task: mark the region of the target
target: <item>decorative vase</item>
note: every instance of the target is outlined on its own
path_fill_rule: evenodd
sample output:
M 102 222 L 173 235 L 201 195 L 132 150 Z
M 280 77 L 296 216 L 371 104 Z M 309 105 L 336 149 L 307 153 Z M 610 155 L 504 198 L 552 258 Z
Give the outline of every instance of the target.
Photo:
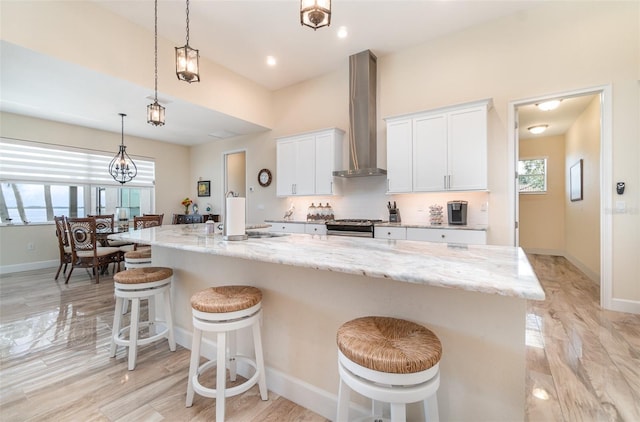
M 189 207 L 187 206 L 185 206 L 185 209 L 184 214 L 187 215 L 189 214 Z

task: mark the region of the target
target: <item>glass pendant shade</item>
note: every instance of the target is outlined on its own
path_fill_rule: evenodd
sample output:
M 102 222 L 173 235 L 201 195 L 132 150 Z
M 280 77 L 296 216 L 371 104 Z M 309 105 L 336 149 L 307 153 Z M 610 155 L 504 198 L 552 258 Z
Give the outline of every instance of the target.
M 111 161 L 108 169 L 111 176 L 119 183 L 123 184 L 132 180 L 137 174 L 137 167 L 133 161 L 126 152 L 126 147 L 124 144 L 124 118 L 127 114 L 120 114 L 122 121 L 122 127 L 121 144 L 118 152 Z
M 199 50 L 191 48 L 188 44 L 182 47 L 175 47 L 176 55 L 176 73 L 179 80 L 185 81 L 191 83 L 200 81 L 199 70 Z
M 300 5 L 300 19 L 301 25 L 307 26 L 315 30 L 322 27 L 331 25 L 331 0 L 301 0 Z
M 165 124 L 165 107 L 161 106 L 157 101 L 147 106 L 147 122 L 153 125 L 157 126 L 161 126 Z

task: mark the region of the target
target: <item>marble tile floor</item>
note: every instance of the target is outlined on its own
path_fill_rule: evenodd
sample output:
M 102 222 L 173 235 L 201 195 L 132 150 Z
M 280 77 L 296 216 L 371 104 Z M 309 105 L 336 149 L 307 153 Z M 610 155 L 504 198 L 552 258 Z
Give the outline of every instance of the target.
M 170 353 L 166 341 L 141 347 L 136 371 L 127 371 L 125 353 L 121 348 L 116 359 L 107 357 L 114 305 L 112 277 L 106 276 L 96 285 L 83 270 L 74 272 L 69 284 L 52 281 L 55 268 L 0 275 L 0 420 L 5 421 L 182 421 L 215 420 L 215 400 L 197 397 L 192 408 L 184 408 L 189 351 L 179 346 L 176 352 Z M 548 297 L 544 302 L 529 302 L 527 321 L 527 379 L 525 421 L 640 421 L 640 315 L 603 311 L 598 306 L 599 288 L 563 258 L 530 254 L 530 259 Z M 242 422 L 274 421 L 327 421 L 318 415 L 270 392 L 268 402 L 260 401 L 257 386 L 246 393 L 228 400 L 227 420 Z

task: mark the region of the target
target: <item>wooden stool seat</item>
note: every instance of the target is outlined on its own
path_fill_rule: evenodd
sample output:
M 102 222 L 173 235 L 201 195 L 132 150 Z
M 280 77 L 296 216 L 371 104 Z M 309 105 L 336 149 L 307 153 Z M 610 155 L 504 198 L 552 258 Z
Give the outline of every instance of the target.
M 138 249 L 140 250 L 135 250 L 126 252 L 124 256 L 126 260 L 127 259 L 151 259 L 151 249 Z
M 172 307 L 171 308 L 170 290 L 173 274 L 173 269 L 162 267 L 146 267 L 125 270 L 114 275 L 114 283 L 116 300 L 110 350 L 110 356 L 115 358 L 118 345 L 128 347 L 128 370 L 134 370 L 136 363 L 138 346 L 147 344 L 163 338 L 168 339 L 170 350 L 175 352 L 176 346 L 174 337 Z M 162 295 L 163 299 L 165 321 L 156 320 L 154 299 L 156 295 Z M 130 325 L 120 329 L 122 317 L 122 312 L 128 300 L 131 300 L 132 305 Z M 149 301 L 149 317 L 147 321 L 140 321 L 140 301 L 145 299 Z M 139 331 L 140 327 L 149 327 L 149 336 L 145 338 L 139 338 Z M 164 329 L 158 330 L 157 322 L 163 322 Z
M 216 421 L 223 422 L 225 417 L 225 398 L 243 393 L 258 383 L 261 400 L 268 400 L 260 330 L 260 323 L 262 316 L 262 293 L 259 289 L 249 286 L 221 286 L 206 289 L 193 295 L 191 299 L 194 329 L 186 401 L 186 407 L 192 407 L 195 392 L 202 396 L 216 399 Z M 244 328 L 252 328 L 255 357 L 242 356 L 236 353 L 236 332 Z M 216 359 L 208 361 L 200 365 L 200 350 L 203 332 L 216 332 Z M 255 372 L 244 382 L 229 389 L 226 385 L 226 373 L 228 368 L 231 382 L 236 380 L 236 362 L 241 362 L 252 368 Z M 217 368 L 216 383 L 215 388 L 209 388 L 202 385 L 199 380 L 200 375 L 212 367 Z
M 372 400 L 372 414 L 377 420 L 382 413 L 380 402 L 390 403 L 391 421 L 396 422 L 404 422 L 406 418 L 405 404 L 422 401 L 424 405 L 425 420 L 429 421 L 438 419 L 436 392 L 439 386 L 439 362 L 442 356 L 442 345 L 437 336 L 429 329 L 413 322 L 389 317 L 369 316 L 348 321 L 339 328 L 337 333 L 338 363 L 340 377 L 337 422 L 345 422 L 349 420 L 349 398 L 351 389 Z

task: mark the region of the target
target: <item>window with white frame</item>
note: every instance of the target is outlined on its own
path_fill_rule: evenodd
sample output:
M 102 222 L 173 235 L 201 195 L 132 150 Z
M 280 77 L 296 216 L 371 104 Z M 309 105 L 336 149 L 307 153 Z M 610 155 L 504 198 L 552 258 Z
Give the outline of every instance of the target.
M 519 193 L 546 193 L 547 189 L 547 158 L 532 158 L 530 159 L 523 159 L 518 161 L 518 175 Z
M 111 157 L 101 152 L 87 151 L 61 146 L 0 138 L 0 218 L 2 222 L 42 222 L 53 221 L 53 216 L 63 215 L 73 217 L 81 217 L 91 214 L 113 214 L 117 206 L 129 208 L 129 217 L 154 212 L 154 190 L 155 164 L 149 159 L 134 158 L 138 169 L 138 175 L 133 181 L 123 186 L 113 180 L 107 170 Z

